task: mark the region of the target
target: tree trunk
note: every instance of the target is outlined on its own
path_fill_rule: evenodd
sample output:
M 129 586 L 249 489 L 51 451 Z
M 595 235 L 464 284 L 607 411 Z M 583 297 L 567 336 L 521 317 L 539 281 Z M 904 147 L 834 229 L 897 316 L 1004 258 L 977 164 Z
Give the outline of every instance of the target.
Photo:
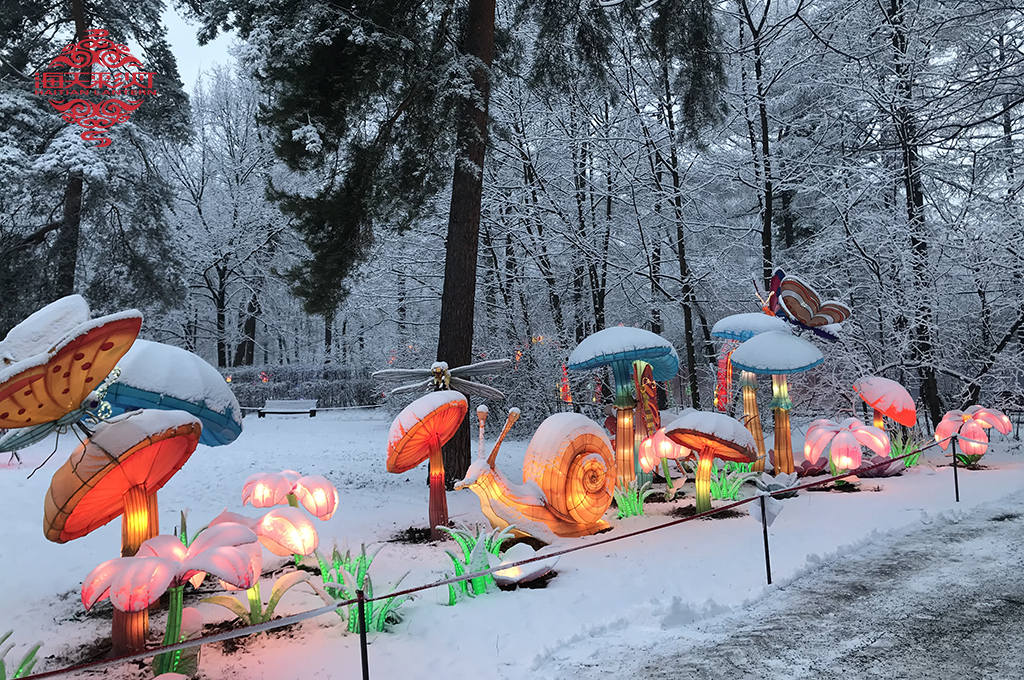
M 64 195 L 62 225 L 59 230 L 55 245 L 57 267 L 54 292 L 58 298 L 73 294 L 75 290 L 75 277 L 79 245 L 84 178 L 81 171 L 72 171 L 69 176 Z M 75 39 L 80 40 L 85 38 L 88 25 L 85 15 L 82 0 L 72 0 L 72 14 L 75 25 Z M 84 71 L 91 72 L 91 64 Z
M 437 359 L 454 367 L 471 363 L 478 244 L 484 159 L 486 150 L 489 94 L 489 72 L 494 50 L 495 0 L 470 0 L 462 52 L 473 82 L 474 96 L 463 100 L 460 107 L 449 219 Z M 469 422 L 467 418 L 454 436 L 444 448 L 444 464 L 447 486 L 464 477 L 471 460 Z
M 254 364 L 257 321 L 261 311 L 261 306 L 257 295 L 254 291 L 247 306 L 243 322 L 239 326 L 243 338 L 236 347 L 233 365 L 238 366 L 250 366 Z

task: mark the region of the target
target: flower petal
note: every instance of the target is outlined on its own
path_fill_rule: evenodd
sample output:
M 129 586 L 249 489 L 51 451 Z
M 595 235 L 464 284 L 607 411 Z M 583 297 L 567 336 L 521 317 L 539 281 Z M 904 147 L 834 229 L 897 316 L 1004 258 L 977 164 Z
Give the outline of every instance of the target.
M 133 557 L 126 560 L 125 566 L 118 571 L 111 581 L 109 596 L 114 607 L 122 611 L 140 611 L 148 607 L 160 597 L 177 577 L 180 569 L 180 563 L 174 560 L 158 557 Z
M 336 511 L 338 504 L 338 494 L 335 486 L 323 476 L 317 475 L 310 475 L 301 478 L 295 483 L 294 492 L 299 502 L 313 515 L 324 521 L 329 520 Z
M 293 554 L 310 555 L 318 545 L 318 538 L 316 530 L 309 518 L 295 507 L 274 508 L 264 515 L 257 526 L 256 530 L 261 542 L 269 550 L 276 555 L 285 556 Z
M 112 580 L 120 570 L 126 567 L 128 562 L 134 558 L 115 558 L 102 563 L 92 570 L 83 581 L 82 590 L 82 601 L 87 611 L 96 603 L 108 597 Z
M 885 432 L 879 428 L 863 424 L 858 421 L 850 428 L 850 430 L 859 443 L 866 446 L 880 456 L 887 457 L 891 451 L 891 447 L 889 439 Z
M 963 412 L 958 410 L 952 410 L 945 414 L 935 430 L 935 440 L 943 450 L 947 449 L 949 443 L 949 439 L 958 432 L 963 423 Z
M 853 470 L 861 466 L 862 454 L 860 443 L 857 440 L 853 433 L 848 430 L 842 430 L 832 439 L 831 450 L 831 458 L 836 468 L 843 470 Z
M 174 560 L 180 562 L 185 559 L 188 550 L 177 536 L 165 535 L 158 535 L 143 542 L 137 551 L 136 556 L 141 557 L 159 557 Z
M 986 427 L 995 427 L 1002 435 L 1008 435 L 1012 430 L 1012 423 L 1006 415 L 997 409 L 986 409 L 978 405 L 968 407 L 965 413 L 981 423 Z
M 259 577 L 259 573 L 253 565 L 252 554 L 245 548 L 238 546 L 210 548 L 190 557 L 185 563 L 185 570 L 205 572 L 215 576 L 237 587 L 246 589 L 252 586 Z
M 983 426 L 976 420 L 971 419 L 965 422 L 960 430 L 957 442 L 960 449 L 965 455 L 982 455 L 986 452 L 988 444 L 988 437 Z
M 289 479 L 289 477 L 278 473 L 267 473 L 262 475 L 250 477 L 243 488 L 242 499 L 243 506 L 251 502 L 254 507 L 262 508 L 287 503 L 287 495 L 293 492 L 294 483 L 298 478 L 297 473 L 292 473 L 296 476 L 295 480 Z
M 204 529 L 190 546 L 188 552 L 188 559 L 206 550 L 224 546 L 234 546 L 256 542 L 257 536 L 252 530 L 240 524 L 230 523 L 221 523 Z

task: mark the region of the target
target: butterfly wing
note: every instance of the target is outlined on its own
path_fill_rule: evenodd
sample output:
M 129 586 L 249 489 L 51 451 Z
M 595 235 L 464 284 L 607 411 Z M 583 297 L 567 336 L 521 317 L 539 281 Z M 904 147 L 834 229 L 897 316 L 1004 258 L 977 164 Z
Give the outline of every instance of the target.
M 852 313 L 849 307 L 839 302 L 830 300 L 822 302 L 819 295 L 810 285 L 795 277 L 789 276 L 784 279 L 780 286 L 780 300 L 788 315 L 800 324 L 808 328 L 819 328 L 827 325 L 839 323 L 849 318 Z
M 91 391 L 96 389 L 130 347 L 141 329 L 142 317 L 138 311 L 132 310 L 98 318 L 79 325 L 53 348 L 49 353 L 28 359 L 12 367 L 18 371 L 0 385 L 0 427 L 11 428 L 26 427 L 54 421 L 80 407 Z
M 784 316 L 784 311 L 780 303 L 780 289 L 782 282 L 785 278 L 783 270 L 777 269 L 770 281 L 766 311 L 771 314 L 777 316 Z

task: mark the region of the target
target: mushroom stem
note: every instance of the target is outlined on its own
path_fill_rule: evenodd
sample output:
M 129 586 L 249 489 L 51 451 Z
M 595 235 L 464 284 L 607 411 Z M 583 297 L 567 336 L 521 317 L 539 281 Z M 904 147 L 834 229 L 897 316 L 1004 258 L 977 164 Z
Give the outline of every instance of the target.
M 754 439 L 758 457 L 751 469 L 757 472 L 764 472 L 766 454 L 763 430 L 759 414 L 756 395 L 756 378 L 754 373 L 743 371 L 741 378 L 745 424 L 746 428 L 750 432 Z
M 112 641 L 114 656 L 120 656 L 137 653 L 145 650 L 149 627 L 149 612 L 146 608 L 136 612 L 123 612 L 115 608 L 113 612 L 112 633 Z
M 773 398 L 771 404 L 774 410 L 775 428 L 775 455 L 774 459 L 775 465 L 774 474 L 792 474 L 795 470 L 793 458 L 790 426 L 789 411 L 793 404 L 788 395 L 788 387 L 786 375 L 772 375 L 773 387 Z
M 633 406 L 623 407 L 616 406 L 616 486 L 620 489 L 627 490 L 635 480 L 635 457 L 634 452 L 635 448 L 633 418 Z
M 430 443 L 429 466 L 429 510 L 428 515 L 432 540 L 440 540 L 445 536 L 437 527 L 441 526 L 448 527 L 448 513 L 446 495 L 444 466 L 440 441 L 435 436 Z
M 148 505 L 149 523 L 147 540 L 160 534 L 159 520 L 159 512 L 157 491 L 148 496 Z
M 121 557 L 133 557 L 143 542 L 149 538 L 150 524 L 149 509 L 150 505 L 149 498 L 144 485 L 137 485 L 129 488 L 123 495 L 123 501 L 124 511 L 122 517 L 122 542 Z
M 695 482 L 696 488 L 696 512 L 700 513 L 712 510 L 711 503 L 710 480 L 712 466 L 714 457 L 713 453 L 710 449 L 706 448 L 700 452 Z
M 884 425 L 883 414 L 877 408 L 873 408 L 874 421 L 873 422 L 874 427 L 884 430 Z

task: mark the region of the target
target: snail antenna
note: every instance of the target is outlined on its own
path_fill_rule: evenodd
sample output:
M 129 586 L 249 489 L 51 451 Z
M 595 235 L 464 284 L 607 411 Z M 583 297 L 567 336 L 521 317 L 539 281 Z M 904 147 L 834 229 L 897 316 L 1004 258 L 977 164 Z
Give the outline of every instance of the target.
M 514 423 L 517 421 L 521 414 L 520 409 L 512 407 L 509 411 L 508 417 L 503 429 L 495 444 L 487 461 L 490 468 L 494 469 L 497 454 L 501 444 Z
M 485 441 L 485 424 L 488 414 L 488 409 L 486 405 L 480 405 L 477 409 L 477 413 L 479 425 L 479 437 L 478 458 L 480 459 L 484 458 L 485 453 L 484 449 Z

